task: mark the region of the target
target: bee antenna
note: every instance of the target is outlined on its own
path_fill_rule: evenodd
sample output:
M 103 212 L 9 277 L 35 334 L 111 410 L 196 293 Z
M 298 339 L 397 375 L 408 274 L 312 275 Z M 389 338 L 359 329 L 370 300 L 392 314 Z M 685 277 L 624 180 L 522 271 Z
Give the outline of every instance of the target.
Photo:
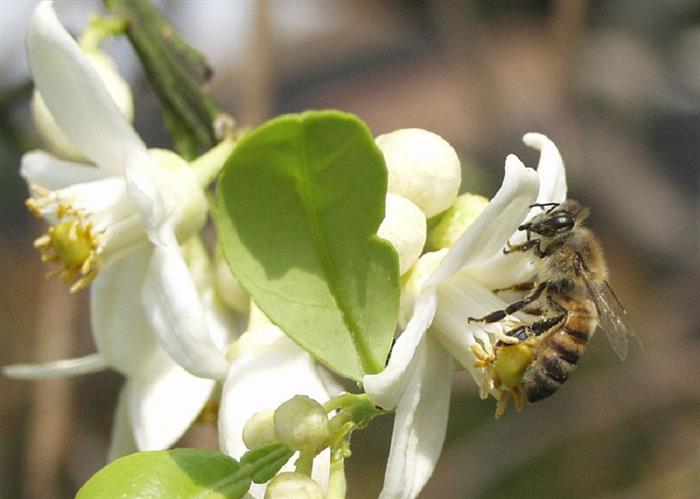
M 562 203 L 534 203 L 528 207 L 533 208 L 537 207 L 548 212 L 552 211 L 554 209 Z

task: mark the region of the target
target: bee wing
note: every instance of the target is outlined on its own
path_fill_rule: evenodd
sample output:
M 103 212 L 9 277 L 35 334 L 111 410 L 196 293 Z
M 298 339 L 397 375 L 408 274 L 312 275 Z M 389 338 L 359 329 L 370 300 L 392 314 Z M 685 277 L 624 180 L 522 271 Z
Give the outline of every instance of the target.
M 626 311 L 609 285 L 605 280 L 601 285 L 597 284 L 584 272 L 582 273 L 591 296 L 596 306 L 599 317 L 599 324 L 605 333 L 608 340 L 613 350 L 621 360 L 625 359 L 628 353 L 628 336 L 635 336 L 626 323 Z

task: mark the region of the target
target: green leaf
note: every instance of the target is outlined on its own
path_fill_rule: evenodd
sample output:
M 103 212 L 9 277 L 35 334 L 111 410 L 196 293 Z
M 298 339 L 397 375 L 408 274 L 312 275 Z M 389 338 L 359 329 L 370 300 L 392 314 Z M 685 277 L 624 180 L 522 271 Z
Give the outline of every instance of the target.
M 248 451 L 241 459 L 241 465 L 246 468 L 251 476 L 254 483 L 264 483 L 272 479 L 294 453 L 283 444 L 276 443 Z
M 234 274 L 267 316 L 294 340 L 332 370 L 351 379 L 360 380 L 363 374 L 379 372 L 383 369 L 393 336 L 398 312 L 398 258 L 391 244 L 377 237 L 375 233 L 383 218 L 387 181 L 387 172 L 383 157 L 366 126 L 355 116 L 335 111 L 321 111 L 280 117 L 266 123 L 243 138 L 227 161 L 217 186 L 215 215 L 220 243 L 225 257 Z
M 103 0 L 110 11 L 126 20 L 128 24 L 127 35 L 143 65 L 149 81 L 160 101 L 164 114 L 165 123 L 173 138 L 176 150 L 186 159 L 190 160 L 214 146 L 216 142 L 214 122 L 223 113 L 216 105 L 204 87 L 212 73 L 203 56 L 184 41 L 161 13 L 146 0 Z
M 121 458 L 109 464 L 94 475 L 77 493 L 76 499 L 94 499 L 99 498 L 110 499 L 120 497 L 147 499 L 164 498 L 180 499 L 191 498 L 224 499 L 236 499 L 244 496 L 250 485 L 250 473 L 232 458 L 220 453 L 195 449 L 175 449 L 173 450 L 135 453 Z

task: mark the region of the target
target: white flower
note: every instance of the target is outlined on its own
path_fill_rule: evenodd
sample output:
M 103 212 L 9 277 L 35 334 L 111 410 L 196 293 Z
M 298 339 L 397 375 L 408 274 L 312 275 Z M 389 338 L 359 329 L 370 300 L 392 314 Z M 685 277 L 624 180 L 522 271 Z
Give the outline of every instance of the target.
M 215 344 L 207 327 L 203 305 L 178 244 L 195 235 L 205 222 L 207 207 L 201 179 L 183 159 L 167 151 L 147 150 L 142 141 L 117 108 L 91 63 L 60 23 L 49 1 L 44 1 L 35 10 L 27 33 L 27 48 L 34 81 L 54 119 L 70 141 L 96 166 L 61 161 L 41 151 L 30 152 L 23 157 L 21 172 L 35 194 L 27 205 L 52 225 L 47 234 L 36 241 L 45 259 L 61 265 L 60 273 L 75 291 L 91 283 L 91 314 L 94 337 L 99 353 L 90 358 L 94 369 L 110 366 L 129 377 L 137 378 L 150 370 L 149 363 L 160 347 L 187 371 L 198 376 L 219 379 L 225 377 L 228 366 L 225 356 Z M 58 364 L 53 374 L 61 372 Z
M 222 390 L 219 417 L 220 449 L 238 460 L 248 450 L 243 440 L 243 430 L 247 421 L 258 412 L 272 410 L 297 395 L 305 395 L 323 404 L 342 390 L 329 376 L 325 376 L 312 357 L 293 342 L 278 328 L 270 323 L 255 306 L 251 306 L 251 318 L 247 331 L 236 342 L 230 352 L 231 366 Z M 315 457 L 312 476 L 325 489 L 327 485 L 330 458 L 329 451 L 325 450 Z M 266 486 L 253 484 L 249 493 L 255 497 L 263 497 Z M 281 471 L 293 470 L 293 458 Z
M 497 329 L 487 332 L 484 327 L 466 323 L 468 317 L 480 317 L 506 305 L 489 290 L 527 281 L 535 275 L 527 260 L 519 255 L 503 255 L 502 249 L 508 240 L 517 241 L 516 229 L 528 215 L 528 207 L 535 202 L 562 202 L 566 196 L 566 186 L 562 159 L 554 144 L 543 135 L 530 133 L 524 136 L 525 143 L 542 151 L 537 172 L 524 167 L 518 158 L 511 154 L 507 159 L 504 181 L 499 191 L 451 248 L 423 256 L 412 271 L 401 296 L 405 328 L 395 343 L 388 365 L 382 373 L 363 377 L 365 390 L 380 407 L 396 410 L 394 427 L 382 498 L 415 498 L 431 476 L 444 442 L 454 361 L 470 372 L 485 394 L 488 387 L 481 372 L 474 367 L 476 359 L 470 349 L 474 344 L 488 350 L 492 344 L 492 336 L 501 337 L 503 332 Z

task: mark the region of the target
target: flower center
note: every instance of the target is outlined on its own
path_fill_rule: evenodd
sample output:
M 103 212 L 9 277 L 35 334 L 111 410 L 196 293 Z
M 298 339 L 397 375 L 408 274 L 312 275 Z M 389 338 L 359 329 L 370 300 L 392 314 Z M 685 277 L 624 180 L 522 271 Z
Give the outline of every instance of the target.
M 40 195 L 37 199 L 31 198 L 26 201 L 27 209 L 41 219 L 45 209 L 52 208 L 58 221 L 43 235 L 35 240 L 34 245 L 42 255 L 42 261 L 61 265 L 61 267 L 50 273 L 49 278 L 58 274 L 66 284 L 71 284 L 70 291 L 75 292 L 89 285 L 95 278 L 101 266 L 100 254 L 102 250 L 99 237 L 93 227 L 84 214 L 67 203 L 58 203 L 51 197 L 50 192 L 36 186 L 32 186 L 32 191 Z

